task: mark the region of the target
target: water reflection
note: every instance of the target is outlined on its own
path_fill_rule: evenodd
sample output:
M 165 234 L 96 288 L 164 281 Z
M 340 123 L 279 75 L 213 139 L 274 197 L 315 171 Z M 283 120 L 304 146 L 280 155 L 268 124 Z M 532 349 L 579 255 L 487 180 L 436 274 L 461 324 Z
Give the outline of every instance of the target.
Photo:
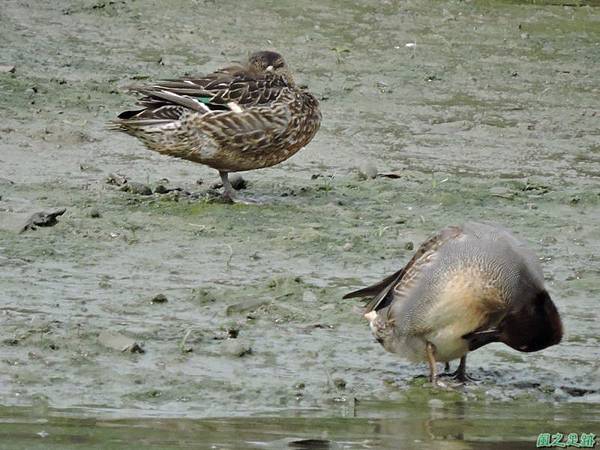
M 478 401 L 428 399 L 424 398 L 416 401 L 400 402 L 361 401 L 356 404 L 355 417 L 318 417 L 327 411 L 315 411 L 308 416 L 296 417 L 297 411 L 282 411 L 278 417 L 257 417 L 214 419 L 197 419 L 178 417 L 123 418 L 111 416 L 119 411 L 61 410 L 49 410 L 42 413 L 39 408 L 0 407 L 0 448 L 21 449 L 56 449 L 75 444 L 104 449 L 129 448 L 133 441 L 145 448 L 203 448 L 226 449 L 249 448 L 346 449 L 418 448 L 423 449 L 469 449 L 532 448 L 539 432 L 593 432 L 598 430 L 600 419 L 600 405 L 545 404 L 516 401 L 512 403 L 489 403 Z

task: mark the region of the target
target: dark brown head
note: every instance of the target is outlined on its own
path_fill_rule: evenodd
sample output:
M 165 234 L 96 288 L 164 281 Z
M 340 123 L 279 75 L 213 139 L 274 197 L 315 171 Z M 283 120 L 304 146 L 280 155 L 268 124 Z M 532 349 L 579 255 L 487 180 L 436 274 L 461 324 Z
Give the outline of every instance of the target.
M 519 307 L 509 312 L 499 325 L 499 340 L 517 350 L 524 352 L 534 352 L 559 343 L 562 339 L 563 331 L 562 323 L 557 309 L 547 291 L 543 290 L 534 294 L 530 300 L 519 303 Z
M 279 75 L 288 80 L 289 84 L 293 84 L 293 79 L 289 71 L 289 69 L 284 59 L 279 53 L 271 51 L 261 51 L 253 53 L 249 58 L 248 63 L 249 67 L 259 73 L 263 73 L 270 72 L 274 74 Z

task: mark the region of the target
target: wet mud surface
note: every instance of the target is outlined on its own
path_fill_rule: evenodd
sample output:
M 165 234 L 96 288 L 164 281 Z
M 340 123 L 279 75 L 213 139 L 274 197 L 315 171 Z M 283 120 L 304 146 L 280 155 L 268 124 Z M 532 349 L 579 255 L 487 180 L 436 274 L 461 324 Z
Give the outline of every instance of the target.
M 155 418 L 170 418 L 164 426 L 178 428 L 193 442 L 209 428 L 219 436 L 237 432 L 243 442 L 288 443 L 288 437 L 269 431 L 279 419 L 300 438 L 322 438 L 354 448 L 395 446 L 411 432 L 398 424 L 406 417 L 419 431 L 413 446 L 426 449 L 442 441 L 454 448 L 493 448 L 497 441 L 531 442 L 556 419 L 575 433 L 598 431 L 600 388 L 599 314 L 600 282 L 600 8 L 588 6 L 536 5 L 496 2 L 326 2 L 96 1 L 30 2 L 8 0 L 0 5 L 0 103 L 3 109 L 0 130 L 0 418 L 9 437 L 22 439 L 22 448 L 32 448 L 36 439 L 61 448 L 60 436 L 75 436 L 80 428 L 97 448 L 105 434 L 86 418 L 99 417 L 123 431 L 111 445 L 117 449 L 137 428 L 148 429 L 148 446 L 169 447 L 156 432 Z M 440 227 L 469 220 L 499 221 L 527 240 L 542 260 L 549 290 L 562 315 L 566 334 L 561 344 L 538 353 L 522 354 L 495 343 L 469 355 L 468 370 L 479 382 L 444 393 L 422 385 L 426 367 L 407 363 L 383 351 L 371 336 L 357 301 L 340 299 L 344 293 L 382 278 L 405 264 L 421 241 Z M 132 138 L 106 131 L 105 123 L 135 100 L 121 89 L 129 84 L 209 71 L 264 47 L 282 52 L 301 83 L 306 83 L 322 102 L 323 126 L 312 143 L 290 160 L 273 168 L 242 174 L 248 185 L 241 193 L 261 201 L 255 205 L 228 205 L 213 201 L 218 174 L 206 167 L 153 154 Z M 67 209 L 52 226 L 19 232 L 32 214 Z M 214 437 L 215 448 L 235 448 L 235 442 Z M 426 428 L 438 418 L 444 429 Z M 53 426 L 47 437 L 34 434 Z M 237 418 L 255 417 L 254 425 Z M 128 189 L 116 185 L 127 177 Z

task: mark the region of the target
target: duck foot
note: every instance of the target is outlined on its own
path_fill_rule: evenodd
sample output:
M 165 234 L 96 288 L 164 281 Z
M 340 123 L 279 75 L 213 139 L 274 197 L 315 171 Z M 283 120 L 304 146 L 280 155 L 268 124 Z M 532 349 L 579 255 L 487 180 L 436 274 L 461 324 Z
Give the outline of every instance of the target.
M 462 356 L 459 365 L 456 371 L 452 372 L 448 372 L 449 368 L 449 363 L 446 363 L 447 372 L 440 375 L 440 377 L 445 377 L 453 379 L 462 383 L 478 381 L 478 380 L 467 375 L 466 370 L 466 355 Z
M 221 178 L 223 187 L 223 193 L 221 199 L 224 203 L 235 204 L 254 205 L 260 203 L 256 200 L 251 198 L 246 198 L 242 199 L 238 197 L 229 180 L 228 176 L 228 172 L 218 171 Z

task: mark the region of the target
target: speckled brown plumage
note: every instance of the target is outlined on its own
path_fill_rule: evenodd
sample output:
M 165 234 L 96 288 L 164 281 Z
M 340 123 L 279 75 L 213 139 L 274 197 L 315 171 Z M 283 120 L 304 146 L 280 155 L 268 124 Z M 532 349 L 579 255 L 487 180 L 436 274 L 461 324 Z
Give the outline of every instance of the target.
M 142 95 L 139 104 L 142 109 L 122 112 L 113 123 L 113 128 L 127 133 L 138 138 L 150 149 L 163 154 L 203 164 L 219 170 L 223 180 L 226 196 L 231 197 L 233 193 L 227 179 L 227 172 L 245 171 L 272 166 L 286 160 L 310 142 L 320 126 L 321 118 L 318 101 L 312 94 L 298 87 L 280 54 L 263 50 L 253 54 L 245 65 L 234 65 L 199 78 L 186 78 L 161 82 L 150 86 L 133 87 L 132 90 Z

